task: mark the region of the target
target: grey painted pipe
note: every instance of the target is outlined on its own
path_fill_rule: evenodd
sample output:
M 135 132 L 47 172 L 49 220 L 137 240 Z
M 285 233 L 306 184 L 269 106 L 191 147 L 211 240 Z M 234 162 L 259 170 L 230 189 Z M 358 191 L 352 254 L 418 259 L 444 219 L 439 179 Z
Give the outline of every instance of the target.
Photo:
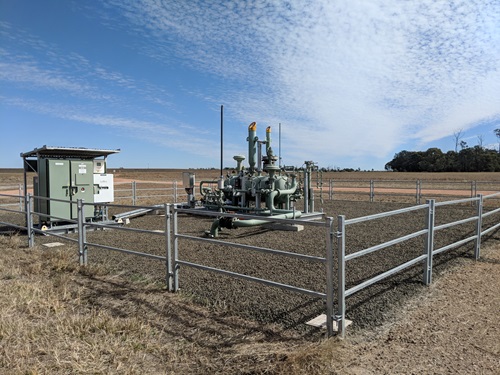
M 233 225 L 236 227 L 249 227 L 262 225 L 270 222 L 267 220 L 251 219 L 247 219 L 249 220 L 237 220 L 233 221 Z M 271 215 L 270 217 L 278 219 L 286 219 L 297 218 L 301 216 L 301 211 L 297 211 L 293 212 L 290 212 L 277 215 Z
M 232 223 L 233 226 L 237 228 L 240 227 L 250 227 L 263 225 L 271 221 L 266 220 L 254 219 L 249 219 L 247 220 L 234 220 Z M 280 219 L 289 219 L 301 217 L 302 213 L 301 211 L 291 211 L 277 215 L 269 215 L 269 217 Z M 206 234 L 213 238 L 217 238 L 220 227 L 219 223 L 219 219 L 216 219 L 212 224 L 210 232 Z M 284 211 L 283 209 L 278 211 Z
M 257 148 L 256 143 L 258 139 L 256 135 L 256 122 L 252 122 L 249 126 L 248 130 L 249 134 L 247 139 L 248 143 L 248 161 L 250 169 L 253 173 L 254 167 L 255 169 L 256 160 Z
M 268 126 L 266 129 L 266 155 L 269 155 L 269 150 L 271 146 L 271 126 Z
M 273 212 L 278 210 L 274 207 L 274 201 L 275 197 L 278 197 L 284 195 L 289 195 L 295 193 L 295 192 L 297 188 L 297 182 L 295 177 L 293 177 L 292 180 L 292 184 L 293 184 L 291 188 L 287 189 L 280 190 L 280 189 L 275 190 L 268 194 L 266 201 L 266 204 L 269 209 L 273 211 Z
M 201 180 L 199 186 L 199 190 L 201 195 L 204 196 L 202 187 L 203 187 L 204 184 L 217 184 L 218 182 L 218 180 Z

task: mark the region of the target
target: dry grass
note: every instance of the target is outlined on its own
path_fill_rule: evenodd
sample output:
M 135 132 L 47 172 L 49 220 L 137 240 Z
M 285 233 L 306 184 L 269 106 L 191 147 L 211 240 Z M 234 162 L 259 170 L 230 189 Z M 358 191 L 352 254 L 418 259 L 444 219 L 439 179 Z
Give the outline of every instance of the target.
M 101 269 L 79 269 L 74 249 L 65 248 L 51 249 L 22 247 L 26 238 L 15 236 L 0 236 L 0 315 L 0 374 L 292 374 L 336 374 L 425 373 L 430 367 L 434 373 L 475 373 L 493 374 L 499 363 L 498 328 L 494 319 L 500 306 L 497 291 L 500 256 L 498 244 L 483 254 L 483 261 L 449 273 L 431 288 L 428 296 L 420 296 L 403 314 L 402 318 L 374 334 L 351 336 L 343 342 L 334 338 L 317 342 L 311 342 L 287 334 L 276 327 L 260 325 L 196 306 L 184 297 L 167 293 L 158 285 L 144 282 L 132 283 Z M 466 316 L 475 319 L 466 325 L 455 322 L 458 309 Z M 465 297 L 471 295 L 484 302 L 479 312 Z M 435 318 L 424 324 L 430 310 Z M 473 355 L 462 356 L 464 350 L 470 351 Z M 475 330 L 466 329 L 472 325 L 476 324 Z M 446 335 L 449 329 L 454 334 Z
M 80 276 L 77 271 L 75 258 L 66 250 L 16 249 L 19 241 L 16 237 L 2 238 L 2 255 L 0 259 L 2 294 L 0 305 L 1 316 L 0 329 L 1 348 L 0 355 L 0 369 L 4 369 L 6 373 L 32 374 L 53 373 L 137 373 L 145 369 L 150 369 L 151 357 L 169 355 L 164 343 L 158 340 L 160 333 L 137 316 L 126 317 L 116 317 L 109 311 L 89 304 L 85 297 L 86 293 L 84 286 L 75 282 Z M 92 270 L 86 274 L 92 276 Z
M 18 236 L 0 236 L 0 281 L 2 297 L 0 301 L 0 374 L 92 374 L 223 373 L 277 373 L 276 364 L 286 358 L 291 349 L 299 347 L 300 341 L 292 337 L 276 336 L 271 327 L 263 327 L 202 309 L 180 296 L 167 293 L 158 284 L 132 283 L 98 269 L 79 269 L 75 250 L 66 248 L 48 249 L 37 247 L 30 249 L 23 247 L 25 239 Z

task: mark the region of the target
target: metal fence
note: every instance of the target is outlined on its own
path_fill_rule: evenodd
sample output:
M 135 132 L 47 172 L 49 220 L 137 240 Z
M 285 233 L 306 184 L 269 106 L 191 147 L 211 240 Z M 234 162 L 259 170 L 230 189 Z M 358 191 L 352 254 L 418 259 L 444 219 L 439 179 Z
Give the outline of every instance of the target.
M 323 200 L 364 199 L 371 201 L 392 199 L 420 204 L 428 198 L 434 198 L 438 200 L 444 200 L 452 198 L 475 197 L 480 193 L 486 195 L 498 191 L 500 183 L 496 181 L 456 181 L 434 180 L 376 180 L 321 178 L 312 178 L 312 183 L 317 199 Z M 178 203 L 180 196 L 184 194 L 183 186 L 175 180 L 170 181 L 144 181 L 116 182 L 114 188 L 116 202 L 129 201 L 132 205 L 143 204 L 149 205 L 152 201 L 174 203 Z M 25 194 L 33 188 L 31 184 L 25 193 L 22 184 L 0 186 L 0 191 L 18 191 L 20 208 L 22 206 Z M 15 206 L 15 202 L 0 202 L 0 207 L 8 205 Z
M 444 200 L 456 197 L 476 197 L 480 192 L 484 195 L 498 191 L 500 183 L 496 181 L 456 181 L 434 180 L 389 180 L 335 179 L 312 178 L 312 184 L 317 198 L 331 200 L 354 199 L 365 199 L 371 202 L 392 198 L 420 204 L 428 197 Z M 183 187 L 179 185 L 177 181 L 153 182 L 134 181 L 115 184 L 116 199 L 129 199 L 134 206 L 140 200 L 169 198 L 169 203 L 178 203 L 179 195 L 183 193 Z
M 24 202 L 25 194 L 24 189 L 22 184 L 18 184 L 14 185 L 4 185 L 0 186 L 0 192 L 5 191 L 16 191 L 17 189 L 18 194 L 16 195 L 4 194 L 0 194 L 0 198 L 4 198 L 0 200 L 0 207 L 19 206 L 20 209 L 22 209 Z
M 481 237 L 499 228 L 500 222 L 483 231 L 482 222 L 483 218 L 500 212 L 500 207 L 483 214 L 483 205 L 485 200 L 500 197 L 500 192 L 486 196 L 478 195 L 477 197 L 436 203 L 435 200 L 428 200 L 425 204 L 378 214 L 355 218 L 347 220 L 343 215 L 338 215 L 337 248 L 337 260 L 338 274 L 337 297 L 338 298 L 336 319 L 338 323 L 339 336 L 344 336 L 346 327 L 346 298 L 369 286 L 419 263 L 423 263 L 423 282 L 428 286 L 432 281 L 433 256 L 468 243 L 474 240 L 474 256 L 477 261 L 480 256 Z M 426 228 L 395 239 L 346 255 L 346 227 L 354 224 L 409 212 L 418 210 L 427 210 Z M 422 250 L 423 254 L 402 264 L 365 281 L 346 290 L 346 263 L 351 260 L 414 238 L 420 236 L 425 236 L 425 246 Z M 469 203 L 476 203 L 477 210 L 476 215 L 457 221 L 436 226 L 434 221 L 436 209 L 441 206 Z M 476 230 L 474 235 L 449 244 L 438 249 L 434 249 L 434 233 L 443 229 L 476 221 Z
M 260 216 L 223 213 L 192 209 L 184 209 L 175 207 L 174 212 L 174 224 L 173 228 L 174 238 L 174 291 L 178 291 L 179 279 L 179 266 L 182 265 L 194 268 L 267 285 L 310 296 L 324 299 L 326 304 L 326 316 L 333 316 L 334 305 L 333 298 L 334 294 L 333 285 L 333 217 L 325 217 L 325 221 L 315 221 L 284 219 Z M 255 219 L 287 225 L 300 224 L 306 227 L 319 227 L 324 229 L 325 243 L 324 256 L 322 257 L 243 244 L 209 238 L 198 237 L 182 234 L 179 228 L 177 218 L 179 214 L 192 214 L 212 217 L 237 218 L 242 220 Z M 322 290 L 311 290 L 262 278 L 247 275 L 183 260 L 179 244 L 180 240 L 190 240 L 205 243 L 215 244 L 219 246 L 227 246 L 243 250 L 263 253 L 279 257 L 290 257 L 303 261 L 321 263 L 325 264 L 325 284 L 317 286 Z M 326 325 L 329 334 L 333 335 L 333 320 L 327 319 Z
M 439 202 L 430 199 L 424 204 L 393 211 L 351 219 L 347 219 L 342 215 L 338 216 L 338 229 L 335 233 L 332 217 L 326 217 L 321 221 L 313 221 L 267 218 L 258 215 L 259 220 L 271 221 L 283 224 L 300 224 L 306 226 L 320 227 L 324 229 L 325 243 L 324 256 L 321 257 L 207 238 L 191 236 L 183 233 L 178 222 L 178 216 L 184 214 L 223 217 L 236 217 L 240 219 L 256 219 L 255 215 L 241 215 L 182 208 L 169 204 L 164 204 L 162 208 L 165 212 L 164 230 L 160 231 L 125 227 L 89 221 L 84 218 L 84 207 L 91 204 L 79 200 L 75 202 L 38 197 L 0 194 L 0 196 L 26 200 L 26 205 L 18 210 L 1 206 L 0 211 L 24 216 L 26 221 L 24 226 L 7 221 L 0 221 L 0 224 L 26 230 L 30 248 L 35 244 L 35 234 L 51 235 L 77 244 L 80 265 L 85 267 L 88 263 L 87 257 L 88 247 L 94 247 L 149 258 L 165 263 L 165 278 L 169 291 L 175 292 L 179 289 L 180 266 L 203 270 L 283 289 L 290 291 L 324 299 L 326 304 L 327 328 L 328 336 L 333 335 L 335 323 L 342 338 L 345 334 L 346 324 L 346 298 L 369 286 L 419 263 L 423 263 L 423 281 L 427 285 L 432 282 L 433 256 L 473 241 L 475 259 L 480 257 L 481 237 L 500 228 L 500 222 L 484 229 L 482 220 L 486 217 L 500 213 L 500 207 L 483 213 L 484 201 L 500 198 L 500 192 L 489 195 L 451 201 Z M 324 285 L 318 286 L 318 290 L 306 289 L 274 281 L 188 261 L 183 258 L 183 251 L 180 241 L 197 241 L 209 244 L 234 247 L 242 250 L 264 253 L 273 256 L 293 257 L 302 261 L 323 263 L 325 267 Z M 426 209 L 427 217 L 425 228 L 410 234 L 346 255 L 345 249 L 348 238 L 346 227 L 354 224 Z M 421 255 L 386 271 L 346 290 L 346 262 L 411 239 L 424 235 L 425 244 Z M 142 233 L 155 236 L 162 236 L 165 240 L 165 255 L 161 256 L 87 241 L 86 231 L 92 229 L 109 229 Z M 76 228 L 77 238 L 42 230 L 34 225 L 33 216 L 48 216 L 33 210 L 33 199 L 44 199 L 76 205 L 77 209 L 77 219 L 68 221 Z M 469 222 L 476 222 L 474 235 L 434 250 L 434 232 Z M 436 210 L 443 206 L 472 203 L 476 205 L 476 214 L 461 220 L 436 226 L 434 220 Z M 116 209 L 137 208 L 137 205 L 124 205 L 108 204 L 107 207 Z M 334 249 L 335 241 L 337 245 L 337 271 L 335 276 Z M 158 206 L 144 206 L 141 208 L 158 210 Z M 334 286 L 336 279 L 337 284 L 336 293 Z
M 170 201 L 170 203 L 177 203 L 179 198 L 179 189 L 177 181 L 165 182 L 145 182 L 131 181 L 133 182 L 119 183 L 115 184 L 115 200 L 130 200 L 133 206 L 134 205 L 138 204 L 139 200 L 146 201 L 159 198 L 164 201 Z
M 378 198 L 383 199 L 389 197 L 409 198 L 409 201 L 413 200 L 416 204 L 420 204 L 427 197 L 448 199 L 452 197 L 476 197 L 480 192 L 484 195 L 490 193 L 497 192 L 500 184 L 498 181 L 456 181 L 422 180 L 418 179 L 414 181 L 408 180 L 364 180 L 354 179 L 350 180 L 344 179 L 317 179 L 313 181 L 316 193 L 319 194 L 321 199 L 325 198 L 329 200 L 340 199 L 339 197 L 353 196 L 364 197 L 372 203 Z

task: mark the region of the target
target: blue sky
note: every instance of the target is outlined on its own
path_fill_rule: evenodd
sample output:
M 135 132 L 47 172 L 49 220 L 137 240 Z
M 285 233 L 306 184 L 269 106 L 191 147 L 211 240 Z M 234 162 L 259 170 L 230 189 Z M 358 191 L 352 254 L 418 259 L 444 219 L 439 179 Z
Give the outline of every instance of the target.
M 115 149 L 120 148 L 122 153 L 108 157 L 112 167 L 165 168 L 218 167 L 220 150 L 220 106 L 224 104 L 224 166 L 234 166 L 233 155 L 247 153 L 247 127 L 257 121 L 257 135 L 263 140 L 267 125 L 273 128 L 273 148 L 278 154 L 278 126 L 281 122 L 281 153 L 283 164 L 300 166 L 306 160 L 316 161 L 321 166 L 380 170 L 400 150 L 454 149 L 453 134 L 460 130 L 470 147 L 482 140 L 484 147 L 499 147 L 493 130 L 500 127 L 500 0 L 414 0 L 221 1 L 175 0 L 0 0 L 0 167 L 21 167 L 20 153 L 43 145 Z

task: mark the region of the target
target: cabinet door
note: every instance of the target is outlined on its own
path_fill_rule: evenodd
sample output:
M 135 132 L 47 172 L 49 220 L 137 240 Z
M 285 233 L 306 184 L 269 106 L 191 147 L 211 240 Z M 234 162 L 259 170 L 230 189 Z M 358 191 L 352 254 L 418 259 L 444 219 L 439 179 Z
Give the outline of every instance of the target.
M 71 175 L 72 179 L 71 183 L 72 187 L 72 200 L 76 203 L 76 199 L 83 199 L 85 203 L 94 203 L 93 182 L 93 160 L 84 160 L 80 161 L 71 161 Z M 84 210 L 85 218 L 90 218 L 94 216 L 94 207 L 91 205 L 87 205 Z M 73 203 L 72 215 L 74 220 L 77 218 L 77 206 Z
M 68 201 L 71 199 L 70 172 L 70 164 L 68 160 L 47 159 L 47 169 L 46 173 L 47 179 L 47 186 L 48 194 L 46 195 L 52 199 L 56 199 Z M 51 200 L 47 202 L 49 207 L 48 213 L 58 218 L 51 218 L 51 221 L 58 221 L 71 219 L 71 205 L 66 202 L 60 202 Z

